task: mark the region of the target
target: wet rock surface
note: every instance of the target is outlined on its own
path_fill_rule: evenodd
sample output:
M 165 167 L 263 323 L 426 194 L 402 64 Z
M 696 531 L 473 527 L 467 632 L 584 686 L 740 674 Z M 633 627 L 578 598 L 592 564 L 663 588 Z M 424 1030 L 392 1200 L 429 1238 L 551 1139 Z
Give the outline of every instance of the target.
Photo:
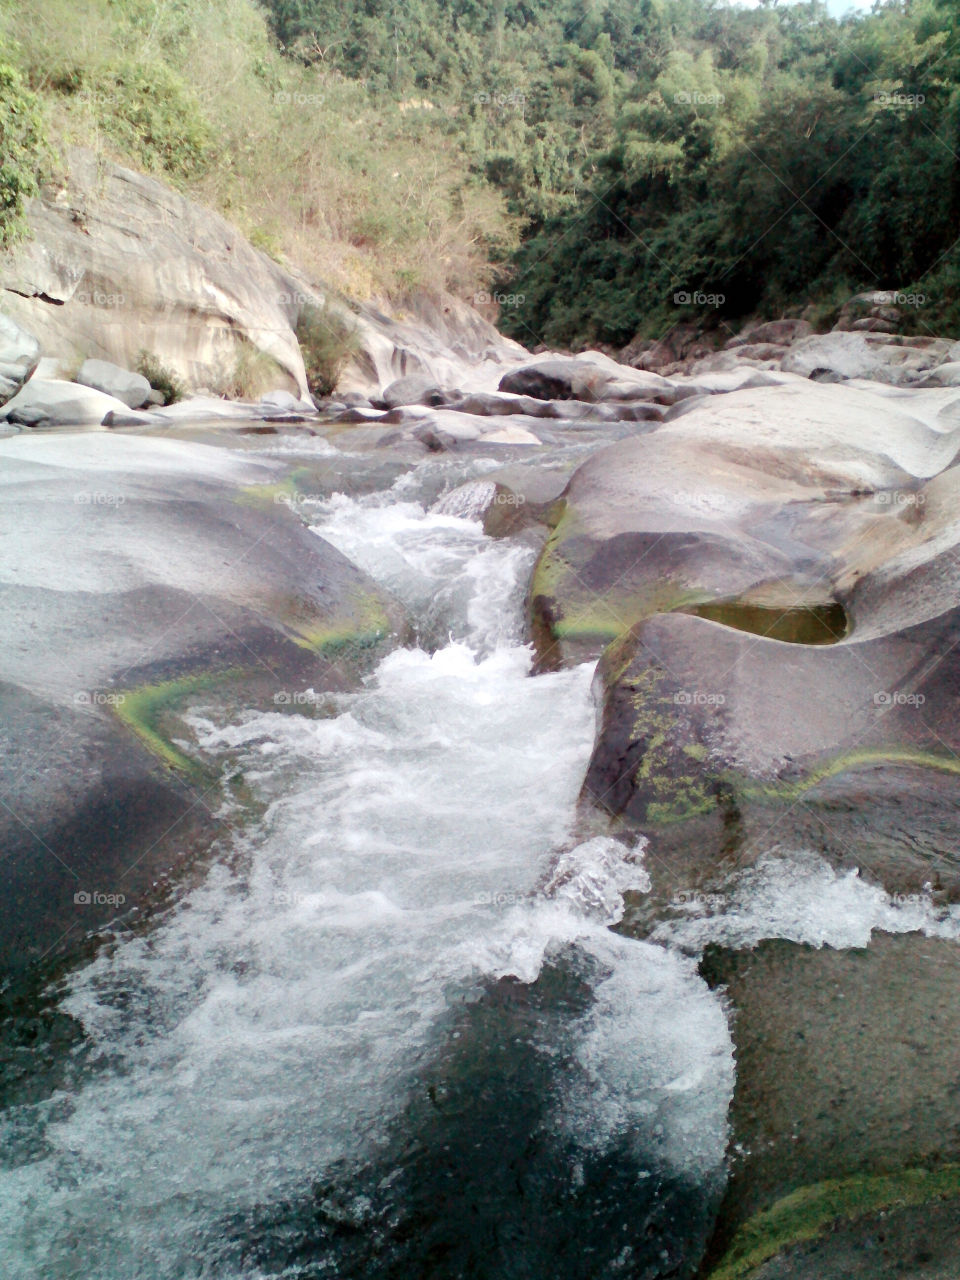
M 367 659 L 403 626 L 396 609 L 360 570 L 305 528 L 288 497 L 288 466 L 197 443 L 101 434 L 16 437 L 2 442 L 0 581 L 5 629 L 1 674 L 4 728 L 2 773 L 4 873 L 7 889 L 2 906 L 3 963 L 17 967 L 72 943 L 113 916 L 148 906 L 157 875 L 190 858 L 218 826 L 219 789 L 192 752 L 179 712 L 189 701 L 249 698 L 270 705 L 293 689 L 346 688 Z
M 841 951 L 770 940 L 749 951 L 708 950 L 700 967 L 713 984 L 723 984 L 732 1005 L 738 1076 L 731 1113 L 734 1153 L 721 1223 L 704 1274 L 720 1277 L 867 1276 L 941 1276 L 956 1247 L 960 1222 L 960 1127 L 957 1032 L 960 955 L 955 942 L 911 934 L 874 934 L 867 948 Z

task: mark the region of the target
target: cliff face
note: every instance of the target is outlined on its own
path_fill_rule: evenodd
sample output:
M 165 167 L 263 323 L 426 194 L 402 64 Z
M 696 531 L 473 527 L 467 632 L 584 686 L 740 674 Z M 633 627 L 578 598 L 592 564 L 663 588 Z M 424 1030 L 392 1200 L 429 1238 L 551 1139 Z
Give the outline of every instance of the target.
M 144 349 L 176 373 L 190 389 L 230 385 L 243 363 L 255 360 L 270 384 L 303 394 L 308 387 L 295 329 L 305 304 L 326 301 L 326 290 L 260 252 L 224 219 L 154 179 L 77 149 L 70 153 L 68 179 L 58 190 L 49 189 L 28 208 L 29 237 L 0 260 L 0 309 L 39 339 L 44 354 L 68 366 L 94 356 L 131 368 Z M 467 305 L 449 298 L 414 303 L 410 317 L 399 321 L 367 308 L 353 308 L 331 298 L 331 305 L 348 312 L 358 337 L 357 355 L 344 376 L 345 388 L 371 392 L 403 373 L 423 370 L 443 379 L 457 374 L 466 360 L 499 363 L 521 352 Z

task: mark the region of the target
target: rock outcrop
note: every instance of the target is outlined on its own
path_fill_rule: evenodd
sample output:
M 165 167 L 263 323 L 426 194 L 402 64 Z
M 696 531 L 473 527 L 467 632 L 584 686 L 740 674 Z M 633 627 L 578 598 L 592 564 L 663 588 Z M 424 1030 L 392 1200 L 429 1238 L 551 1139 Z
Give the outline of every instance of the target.
M 38 366 L 41 356 L 40 344 L 34 336 L 24 330 L 7 316 L 0 313 L 0 406 L 12 398 L 32 375 Z
M 522 347 L 507 340 L 467 304 L 451 297 L 413 299 L 406 317 L 395 319 L 369 306 L 349 304 L 295 270 L 279 264 L 255 248 L 224 219 L 154 179 L 76 148 L 70 155 L 66 184 L 29 202 L 27 239 L 0 258 L 0 309 L 38 339 L 44 355 L 69 364 L 92 358 L 130 369 L 144 350 L 179 377 L 189 389 L 229 386 L 253 372 L 268 385 L 305 397 L 309 389 L 295 329 L 308 305 L 330 306 L 352 333 L 354 353 L 342 376 L 343 389 L 375 394 L 402 375 L 425 374 L 437 384 L 492 391 L 505 368 L 525 355 Z M 41 352 L 27 353 L 22 383 Z M 7 358 L 0 349 L 0 378 Z
M 0 597 L 5 619 L 0 685 L 4 731 L 0 760 L 0 823 L 5 891 L 0 906 L 1 963 L 14 968 L 76 943 L 110 917 L 151 905 L 156 877 L 195 856 L 217 831 L 218 783 L 190 751 L 190 733 L 177 712 L 191 700 L 273 706 L 292 690 L 342 688 L 402 624 L 394 606 L 360 570 L 304 527 L 287 501 L 287 466 L 186 441 L 94 433 L 23 436 L 0 440 L 0 508 L 6 535 L 0 542 Z
M 960 481 L 955 405 L 940 392 L 911 398 L 917 416 L 895 411 L 903 402 L 869 392 L 807 385 L 731 394 L 646 436 L 601 450 L 574 474 L 565 496 L 566 508 L 537 566 L 533 590 L 535 632 L 544 663 L 590 655 L 614 639 L 600 666 L 604 721 L 584 787 L 587 801 L 657 836 L 664 898 L 683 886 L 718 879 L 762 852 L 768 835 L 822 849 L 838 864 L 864 866 L 892 891 L 915 892 L 929 882 L 952 898 L 960 894 L 960 874 L 950 851 L 960 790 L 956 640 L 960 633 L 960 527 L 955 514 Z M 906 821 L 915 835 L 904 850 L 899 833 Z
M 718 1232 L 704 1273 L 718 1280 L 798 1280 L 802 1277 L 835 1280 L 858 1275 L 876 1280 L 939 1280 L 955 1273 L 960 1204 L 960 1106 L 956 1088 L 960 1013 L 960 954 L 956 942 L 922 936 L 875 933 L 868 946 L 845 951 L 767 939 L 751 951 L 709 950 L 702 967 L 711 982 L 724 985 L 734 1010 L 737 1081 L 731 1116 L 736 1151 Z

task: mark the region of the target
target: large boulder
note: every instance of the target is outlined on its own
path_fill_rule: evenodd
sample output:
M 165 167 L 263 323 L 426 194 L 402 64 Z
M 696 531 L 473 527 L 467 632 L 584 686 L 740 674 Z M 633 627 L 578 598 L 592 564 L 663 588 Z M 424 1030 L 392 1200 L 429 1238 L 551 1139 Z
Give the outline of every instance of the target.
M 960 836 L 960 772 L 955 765 L 960 746 L 960 660 L 953 649 L 960 634 L 960 609 L 876 639 L 857 642 L 856 610 L 851 634 L 842 635 L 843 611 L 773 611 L 724 605 L 710 618 L 676 613 L 648 619 L 607 651 L 600 667 L 601 722 L 584 786 L 584 804 L 646 833 L 658 855 L 650 867 L 653 892 L 643 906 L 651 912 L 683 891 L 721 892 L 730 874 L 762 857 L 774 842 L 787 848 L 815 848 L 836 867 L 861 870 L 892 894 L 931 892 L 941 900 L 960 901 L 960 866 L 953 851 Z M 958 580 L 944 603 L 960 597 Z M 779 626 L 784 639 L 762 634 Z
M 952 461 L 960 444 L 956 426 L 940 416 L 950 392 L 919 393 L 907 399 L 891 391 L 827 387 L 793 379 L 783 385 L 742 390 L 690 401 L 690 410 L 651 431 L 596 452 L 573 474 L 559 521 L 538 562 L 531 589 L 532 623 L 542 665 L 597 656 L 604 645 L 654 613 L 734 599 L 767 609 L 829 606 L 835 595 L 833 581 L 844 569 L 836 548 L 880 520 L 905 526 L 920 507 L 909 498 L 921 478 L 933 475 Z
M 147 404 L 151 394 L 151 386 L 148 380 L 142 375 L 123 368 L 108 361 L 87 358 L 82 364 L 75 380 L 81 385 L 93 388 L 124 402 L 132 409 L 138 409 Z
M 588 352 L 576 357 L 554 357 L 540 360 L 511 371 L 500 380 L 499 388 L 501 392 L 547 400 L 580 400 L 588 402 L 645 399 L 652 400 L 659 396 L 672 396 L 673 384 L 656 374 L 633 369 L 619 364 L 598 352 Z
M 811 336 L 794 343 L 780 362 L 783 371 L 821 380 L 868 379 L 897 386 L 915 385 L 944 359 L 949 345 L 944 339 L 938 342 L 897 338 L 880 332 L 836 331 L 825 335 Z
M 304 395 L 307 381 L 294 328 L 304 298 L 303 285 L 253 246 L 220 216 L 200 206 L 154 178 L 106 161 L 84 149 L 71 151 L 65 186 L 29 203 L 29 237 L 0 259 L 0 286 L 4 310 L 36 334 L 47 354 L 93 357 L 130 369 L 144 349 L 191 385 L 215 386 L 234 375 L 239 360 L 253 351 L 277 384 Z
M 130 411 L 126 402 L 99 390 L 72 382 L 34 377 L 0 410 L 0 419 L 5 419 L 12 424 L 31 427 L 42 426 L 103 425 L 109 414 L 117 414 L 125 424 Z
M 0 406 L 12 398 L 35 371 L 42 356 L 39 342 L 7 316 L 0 312 Z
M 7 971 L 56 953 L 119 913 L 147 909 L 156 899 L 155 880 L 172 868 L 184 866 L 223 828 L 216 781 L 191 746 L 192 732 L 179 713 L 195 698 L 208 706 L 287 705 L 297 691 L 344 688 L 401 624 L 394 606 L 363 573 L 301 523 L 288 499 L 287 466 L 188 441 L 98 433 L 13 436 L 0 442 L 0 510 L 6 535 L 0 542 L 0 602 L 4 615 L 0 686 L 4 732 L 0 749 L 0 833 L 5 891 L 0 902 L 0 966 Z
M 411 374 L 394 381 L 384 389 L 380 398 L 388 409 L 406 405 L 440 406 L 449 400 L 457 398 L 455 394 L 448 393 L 438 387 L 430 377 L 420 374 Z
M 734 1012 L 737 1079 L 731 1115 L 732 1174 L 717 1228 L 704 1274 L 715 1280 L 836 1280 L 854 1276 L 882 1280 L 943 1280 L 955 1274 L 960 1216 L 960 1101 L 957 1064 L 960 1053 L 960 950 L 955 942 L 914 933 L 895 936 L 875 932 L 868 946 L 846 951 L 768 939 L 751 950 L 710 949 L 701 967 L 711 982 L 724 987 Z

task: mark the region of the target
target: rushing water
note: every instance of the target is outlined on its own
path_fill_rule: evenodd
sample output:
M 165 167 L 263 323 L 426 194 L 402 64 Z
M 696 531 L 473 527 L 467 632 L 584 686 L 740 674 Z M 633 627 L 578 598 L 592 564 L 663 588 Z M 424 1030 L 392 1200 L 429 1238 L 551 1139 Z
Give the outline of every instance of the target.
M 0 1272 L 9 1280 L 296 1276 L 579 1276 L 685 1274 L 716 1194 L 732 1075 L 730 1042 L 722 1010 L 683 953 L 615 935 L 625 889 L 644 887 L 643 852 L 603 838 L 574 846 L 569 827 L 594 728 L 590 667 L 534 677 L 521 634 L 522 597 L 533 554 L 523 544 L 487 539 L 475 520 L 430 509 L 439 464 L 429 462 L 385 492 L 316 503 L 315 527 L 401 598 L 416 624 L 419 644 L 387 655 L 359 692 L 325 699 L 324 714 L 249 711 L 222 725 L 198 709 L 193 724 L 203 749 L 240 769 L 267 809 L 249 841 L 146 933 L 125 936 L 68 979 L 60 1007 L 83 1027 L 84 1059 L 69 1088 L 6 1113 L 0 1186 Z M 291 702 L 310 703 L 310 690 L 292 690 Z
M 428 461 L 380 493 L 316 501 L 314 526 L 403 601 L 416 627 L 417 645 L 387 655 L 358 692 L 314 699 L 310 689 L 284 692 L 309 714 L 251 709 L 225 724 L 198 707 L 192 723 L 203 750 L 242 773 L 266 810 L 244 844 L 148 931 L 125 936 L 68 979 L 59 1003 L 83 1030 L 83 1053 L 69 1087 L 8 1110 L 0 1128 L 0 1274 L 7 1280 L 255 1280 L 267 1277 L 525 1278 L 689 1277 L 720 1189 L 734 1063 L 722 1002 L 697 976 L 696 953 L 711 937 L 748 944 L 765 935 L 848 946 L 874 927 L 957 931 L 955 920 L 934 920 L 924 903 L 892 904 L 860 881 L 808 858 L 761 860 L 715 913 L 697 904 L 645 943 L 615 933 L 626 891 L 645 889 L 644 850 L 601 837 L 576 845 L 571 835 L 573 808 L 593 739 L 592 667 L 531 677 L 531 653 L 522 642 L 522 602 L 533 554 L 522 542 L 488 540 L 471 516 L 471 490 L 434 503 L 445 483 L 483 475 L 484 466 Z

